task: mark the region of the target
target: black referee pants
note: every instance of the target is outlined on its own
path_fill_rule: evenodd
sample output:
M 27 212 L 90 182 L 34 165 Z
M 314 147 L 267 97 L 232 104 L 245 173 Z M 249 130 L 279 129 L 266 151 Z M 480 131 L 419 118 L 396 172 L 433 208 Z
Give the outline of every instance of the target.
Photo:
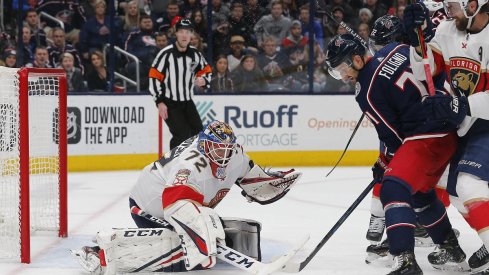
M 203 124 L 199 114 L 193 101 L 194 100 L 186 101 L 176 101 L 166 100 L 163 102 L 167 105 L 168 111 L 168 117 L 165 121 L 173 138 L 170 141 L 170 150 L 181 144 L 185 140 L 199 133 L 203 128 Z

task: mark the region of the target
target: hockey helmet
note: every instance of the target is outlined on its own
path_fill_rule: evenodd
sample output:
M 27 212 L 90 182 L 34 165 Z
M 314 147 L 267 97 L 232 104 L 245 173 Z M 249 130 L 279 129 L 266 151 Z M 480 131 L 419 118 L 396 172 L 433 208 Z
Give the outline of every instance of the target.
M 338 68 L 343 65 L 350 66 L 352 65 L 352 55 L 358 55 L 363 56 L 366 52 L 365 48 L 360 41 L 360 40 L 351 34 L 348 33 L 335 36 L 328 44 L 326 56 L 326 64 L 328 68 L 328 71 L 332 77 L 339 80 L 342 79 L 342 71 Z
M 180 30 L 178 29 L 183 29 L 194 30 L 194 26 L 193 25 L 189 19 L 180 19 L 176 24 L 176 31 Z
M 445 11 L 448 17 L 451 18 L 456 11 L 462 10 L 465 17 L 469 19 L 469 22 L 467 28 L 468 28 L 472 25 L 473 17 L 479 13 L 482 7 L 482 6 L 486 5 L 489 1 L 489 0 L 446 0 L 442 3 L 444 3 Z M 468 8 L 468 4 L 473 1 L 477 2 L 477 9 L 473 15 L 468 15 L 467 12 Z
M 383 46 L 398 40 L 402 35 L 403 27 L 402 29 L 402 24 L 401 19 L 397 17 L 392 15 L 384 15 L 375 21 L 371 32 L 369 36 L 369 44 L 375 45 L 379 45 Z
M 236 145 L 236 137 L 231 127 L 227 123 L 215 120 L 210 122 L 205 126 L 204 130 L 199 133 L 198 142 L 198 148 L 200 152 L 204 155 L 214 164 L 222 168 L 226 167 L 232 157 L 233 151 Z

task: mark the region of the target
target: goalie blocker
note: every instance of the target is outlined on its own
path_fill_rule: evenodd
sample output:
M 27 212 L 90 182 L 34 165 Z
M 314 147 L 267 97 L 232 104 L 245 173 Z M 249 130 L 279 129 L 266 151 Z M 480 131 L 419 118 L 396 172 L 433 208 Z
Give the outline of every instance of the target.
M 84 269 L 93 274 L 115 274 L 119 272 L 187 272 L 185 251 L 180 235 L 170 228 L 134 228 L 105 230 L 97 233 L 96 238 L 97 247 L 85 247 L 80 250 L 72 252 Z M 261 224 L 255 220 L 232 218 L 221 218 L 225 234 L 225 241 L 227 246 L 259 261 L 261 260 L 260 241 Z M 197 265 L 193 270 L 203 269 L 202 265 Z

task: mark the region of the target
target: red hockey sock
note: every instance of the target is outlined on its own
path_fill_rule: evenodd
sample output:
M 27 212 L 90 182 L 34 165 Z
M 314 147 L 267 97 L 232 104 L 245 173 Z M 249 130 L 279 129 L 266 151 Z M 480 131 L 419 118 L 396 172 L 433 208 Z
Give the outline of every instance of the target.
M 469 225 L 473 228 L 478 232 L 479 232 L 483 229 L 489 228 L 489 216 L 486 214 L 489 213 L 489 202 L 487 201 L 480 201 L 478 202 L 474 202 L 467 205 L 468 212 L 468 216 L 466 219 Z
M 450 206 L 449 194 L 447 193 L 446 189 L 441 188 L 437 186 L 435 186 L 435 192 L 439 200 L 442 202 L 445 207 L 446 208 Z

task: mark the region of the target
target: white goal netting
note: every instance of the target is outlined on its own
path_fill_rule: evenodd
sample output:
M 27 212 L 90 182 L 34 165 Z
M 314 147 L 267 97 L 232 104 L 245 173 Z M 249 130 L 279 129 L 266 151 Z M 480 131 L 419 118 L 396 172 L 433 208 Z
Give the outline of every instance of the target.
M 16 258 L 20 257 L 22 243 L 27 241 L 21 238 L 22 228 L 20 224 L 26 220 L 20 213 L 30 213 L 30 234 L 38 230 L 59 230 L 60 222 L 60 196 L 59 181 L 60 171 L 58 119 L 59 95 L 59 77 L 40 74 L 29 74 L 27 80 L 18 75 L 18 69 L 0 68 L 0 193 L 0 258 Z M 21 187 L 21 170 L 20 166 L 21 152 L 28 149 L 29 167 L 29 191 Z M 26 121 L 29 127 L 28 148 L 22 146 L 20 128 Z M 20 98 L 21 93 L 28 93 L 28 120 L 20 118 L 25 115 L 20 108 L 23 102 Z M 21 203 L 21 193 L 29 198 L 30 209 L 26 209 Z M 27 92 L 22 87 L 26 80 L 28 84 Z

